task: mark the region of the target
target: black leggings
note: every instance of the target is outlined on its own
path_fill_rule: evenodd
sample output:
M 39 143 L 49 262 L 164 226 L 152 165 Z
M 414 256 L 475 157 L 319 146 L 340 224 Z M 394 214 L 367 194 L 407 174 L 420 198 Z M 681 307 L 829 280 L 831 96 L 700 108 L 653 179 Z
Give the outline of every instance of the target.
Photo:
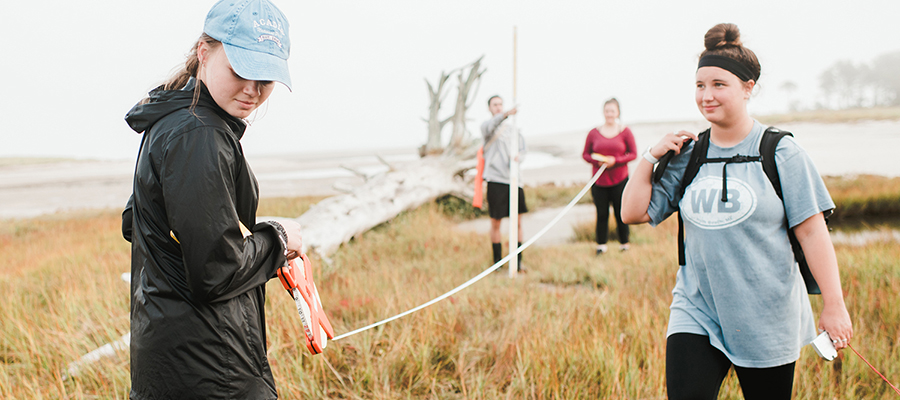
M 708 336 L 684 333 L 672 334 L 667 340 L 666 359 L 666 375 L 668 398 L 672 400 L 688 399 L 695 400 L 709 399 L 713 400 L 717 398 L 720 387 L 732 364 L 724 354 L 710 344 Z M 745 400 L 763 399 L 791 399 L 795 362 L 771 368 L 747 368 L 734 366 Z
M 609 204 L 612 202 L 616 223 L 618 239 L 619 243 L 624 244 L 629 243 L 629 229 L 628 225 L 624 224 L 621 218 L 621 204 L 623 191 L 628 179 L 627 178 L 616 186 L 608 187 L 601 187 L 594 184 L 591 189 L 592 198 L 597 212 L 597 217 L 595 237 L 597 244 L 605 244 L 608 242 Z

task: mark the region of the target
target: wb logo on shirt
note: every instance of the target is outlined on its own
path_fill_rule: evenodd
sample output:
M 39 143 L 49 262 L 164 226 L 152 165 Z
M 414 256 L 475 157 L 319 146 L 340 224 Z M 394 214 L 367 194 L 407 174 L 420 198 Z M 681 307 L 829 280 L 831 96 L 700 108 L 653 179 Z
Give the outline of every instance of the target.
M 722 203 L 722 177 L 708 176 L 692 182 L 685 192 L 680 204 L 680 210 L 684 219 L 704 229 L 716 230 L 733 226 L 747 219 L 755 210 L 757 206 L 757 198 L 755 192 L 743 181 L 731 178 L 727 178 L 727 201 Z

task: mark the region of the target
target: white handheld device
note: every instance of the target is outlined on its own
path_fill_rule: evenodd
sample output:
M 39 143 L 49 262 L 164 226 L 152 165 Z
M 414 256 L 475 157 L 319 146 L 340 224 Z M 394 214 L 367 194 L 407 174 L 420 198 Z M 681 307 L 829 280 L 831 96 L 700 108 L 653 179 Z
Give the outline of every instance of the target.
M 827 332 L 822 332 L 813 340 L 811 344 L 819 356 L 828 361 L 830 361 L 837 357 L 837 352 L 833 344 L 832 339 L 828 336 Z

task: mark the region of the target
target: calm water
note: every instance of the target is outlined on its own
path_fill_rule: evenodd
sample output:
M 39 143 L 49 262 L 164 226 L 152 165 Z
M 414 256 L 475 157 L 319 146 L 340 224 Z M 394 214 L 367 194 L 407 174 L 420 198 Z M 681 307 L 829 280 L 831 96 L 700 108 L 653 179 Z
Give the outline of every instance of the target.
M 875 242 L 881 242 L 900 243 L 900 217 L 871 217 L 873 218 L 846 219 L 839 222 L 830 222 L 829 225 L 831 232 L 832 241 L 836 244 L 857 245 L 864 245 Z

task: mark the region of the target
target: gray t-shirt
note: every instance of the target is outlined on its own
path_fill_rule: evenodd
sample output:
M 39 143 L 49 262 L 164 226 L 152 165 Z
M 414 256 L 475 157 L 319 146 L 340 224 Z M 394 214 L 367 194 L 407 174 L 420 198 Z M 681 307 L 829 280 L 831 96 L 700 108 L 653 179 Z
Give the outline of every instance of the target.
M 504 117 L 503 113 L 499 113 L 481 125 L 482 136 L 485 144 L 484 151 L 485 167 L 482 178 L 486 181 L 506 184 L 510 184 L 510 145 L 513 132 L 518 130 Z M 519 150 L 519 163 L 524 162 L 526 151 L 525 140 L 519 131 L 518 140 Z M 521 171 L 517 171 L 517 182 L 519 187 L 523 187 L 523 182 L 521 178 Z
M 648 214 L 654 227 L 680 208 L 684 220 L 686 265 L 677 271 L 667 335 L 678 333 L 691 333 L 709 336 L 712 345 L 723 352 L 734 365 L 751 368 L 769 368 L 798 360 L 801 347 L 812 341 L 816 335 L 813 315 L 803 281 L 793 255 L 786 231 L 816 214 L 835 207 L 820 176 L 805 151 L 790 137 L 784 137 L 778 144 L 775 156 L 784 197 L 783 205 L 765 174 L 761 162 L 731 163 L 726 167 L 728 202 L 721 202 L 723 163 L 709 163 L 702 165 L 696 177 L 685 191 L 684 198 L 678 198 L 680 181 L 693 148 L 692 143 L 678 156 L 673 158 L 659 183 L 654 183 Z M 728 158 L 737 154 L 757 157 L 764 127 L 755 121 L 751 132 L 742 142 L 731 148 L 722 148 L 710 142 L 707 158 Z

